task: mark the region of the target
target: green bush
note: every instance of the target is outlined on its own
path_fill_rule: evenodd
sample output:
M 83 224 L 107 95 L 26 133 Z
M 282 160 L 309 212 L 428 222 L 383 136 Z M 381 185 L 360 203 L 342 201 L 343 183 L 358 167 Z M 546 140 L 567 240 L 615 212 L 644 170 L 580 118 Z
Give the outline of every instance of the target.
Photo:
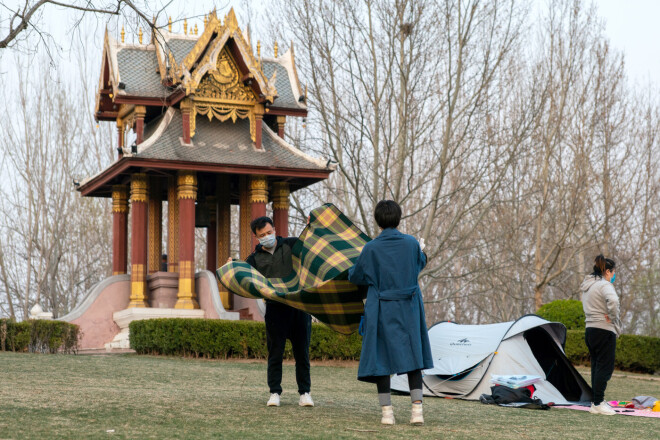
M 622 370 L 649 373 L 660 371 L 660 338 L 635 335 L 622 335 L 617 340 L 616 344 L 615 363 L 615 368 Z M 569 330 L 567 334 L 565 349 L 566 354 L 570 361 L 577 364 L 588 364 L 590 359 L 589 353 L 584 340 L 585 330 Z
M 80 334 L 79 326 L 62 321 L 40 320 L 31 320 L 19 322 L 15 322 L 7 319 L 0 319 L 0 350 L 5 351 L 24 351 L 46 353 L 55 353 L 59 352 L 74 353 L 77 351 Z
M 560 322 L 564 324 L 568 330 L 577 330 L 584 329 L 585 325 L 585 317 L 581 301 L 575 300 L 556 300 L 542 306 L 536 313 L 539 316 L 549 321 L 556 322 Z
M 208 358 L 267 358 L 266 337 L 264 322 L 197 319 L 163 318 L 130 322 L 129 330 L 130 346 L 140 354 L 152 354 L 201 357 Z M 327 359 L 350 360 L 359 359 L 361 348 L 361 337 L 355 334 L 348 336 L 339 334 L 320 324 L 313 324 L 310 345 L 310 359 Z M 288 341 L 284 356 L 289 359 L 293 358 L 290 344 Z

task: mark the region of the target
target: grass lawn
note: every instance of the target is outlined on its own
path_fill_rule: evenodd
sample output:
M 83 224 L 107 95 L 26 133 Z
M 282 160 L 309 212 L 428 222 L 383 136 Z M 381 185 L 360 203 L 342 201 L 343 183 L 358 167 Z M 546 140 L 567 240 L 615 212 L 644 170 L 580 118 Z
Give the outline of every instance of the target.
M 393 396 L 397 426 L 381 427 L 375 386 L 356 381 L 357 364 L 312 366 L 312 393 L 316 406 L 312 408 L 298 408 L 293 365 L 285 364 L 282 403 L 280 408 L 267 408 L 266 366 L 264 361 L 215 361 L 130 355 L 92 356 L 22 354 L 0 352 L 0 439 L 53 438 L 371 438 L 443 438 L 561 439 L 660 438 L 660 419 L 620 416 L 595 416 L 586 412 L 556 409 L 545 411 L 506 408 L 465 401 L 434 398 L 425 398 L 425 426 L 417 427 L 409 426 L 410 402 L 407 396 Z M 617 375 L 609 382 L 606 399 L 628 400 L 637 395 L 660 396 L 660 380 L 656 377 L 637 375 Z

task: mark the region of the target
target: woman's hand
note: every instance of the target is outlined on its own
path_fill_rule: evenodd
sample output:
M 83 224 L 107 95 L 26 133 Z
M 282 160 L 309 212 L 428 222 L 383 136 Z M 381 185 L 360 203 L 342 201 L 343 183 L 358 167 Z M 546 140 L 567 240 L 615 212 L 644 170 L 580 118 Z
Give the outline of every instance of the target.
M 233 261 L 233 258 L 231 257 L 229 257 L 226 262 L 226 264 L 227 264 Z

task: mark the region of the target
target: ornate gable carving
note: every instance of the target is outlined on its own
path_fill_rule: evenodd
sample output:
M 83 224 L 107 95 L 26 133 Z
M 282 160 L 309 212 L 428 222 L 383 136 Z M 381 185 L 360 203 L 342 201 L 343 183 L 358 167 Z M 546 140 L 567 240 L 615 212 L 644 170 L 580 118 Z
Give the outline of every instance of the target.
M 257 106 L 257 98 L 252 89 L 242 83 L 240 72 L 227 47 L 224 47 L 217 58 L 216 65 L 205 75 L 196 88 L 192 97 L 191 124 L 190 130 L 191 136 L 194 136 L 196 128 L 196 114 L 205 115 L 211 120 L 215 118 L 222 122 L 231 119 L 233 123 L 238 118 L 249 119 L 251 140 L 256 141 L 256 129 L 255 106 Z
M 219 100 L 225 102 L 255 105 L 257 100 L 252 89 L 244 85 L 240 80 L 240 73 L 227 48 L 225 46 L 218 57 L 215 69 L 209 72 L 202 80 L 194 92 L 196 100 L 201 99 Z

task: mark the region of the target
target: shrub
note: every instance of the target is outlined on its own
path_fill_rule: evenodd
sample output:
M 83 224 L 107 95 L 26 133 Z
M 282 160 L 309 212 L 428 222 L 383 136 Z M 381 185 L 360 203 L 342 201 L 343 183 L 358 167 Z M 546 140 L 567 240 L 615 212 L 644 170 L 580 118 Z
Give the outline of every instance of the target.
M 129 335 L 131 348 L 142 354 L 152 354 L 186 356 L 210 358 L 267 358 L 266 337 L 264 322 L 198 319 L 164 318 L 130 322 Z M 327 359 L 350 360 L 359 359 L 361 347 L 361 337 L 356 334 L 348 336 L 339 334 L 320 324 L 312 324 L 310 347 L 310 359 Z M 293 358 L 290 343 L 286 342 L 285 357 L 289 359 Z
M 46 353 L 55 353 L 59 352 L 74 353 L 77 351 L 80 334 L 79 326 L 62 321 L 40 320 L 31 320 L 19 322 L 14 322 L 3 318 L 0 322 L 0 349 L 3 351 L 24 351 Z
M 632 335 L 622 335 L 617 340 L 615 359 L 615 367 L 621 370 L 648 373 L 652 373 L 660 371 L 660 338 L 646 336 Z M 580 364 L 588 364 L 590 360 L 589 352 L 584 341 L 584 330 L 569 330 L 567 334 L 565 350 L 567 356 L 571 362 Z
M 556 300 L 542 306 L 536 313 L 539 316 L 549 321 L 563 323 L 568 330 L 577 330 L 584 329 L 585 325 L 585 317 L 581 301 L 575 300 Z

